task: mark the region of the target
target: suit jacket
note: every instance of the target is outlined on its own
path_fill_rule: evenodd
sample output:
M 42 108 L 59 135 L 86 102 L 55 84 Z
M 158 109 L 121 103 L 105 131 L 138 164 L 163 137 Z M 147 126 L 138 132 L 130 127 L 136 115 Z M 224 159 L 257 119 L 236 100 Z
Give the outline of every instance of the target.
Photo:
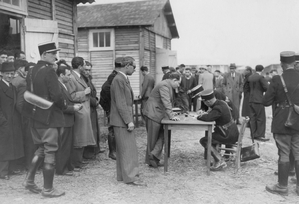
M 63 99 L 59 83 L 58 78 L 51 64 L 45 61 L 39 61 L 32 69 L 33 90 L 34 94 L 35 94 L 50 101 L 54 102 L 49 125 L 46 125 L 34 120 L 32 124 L 34 128 L 41 128 L 43 129 L 59 127 L 64 127 L 65 125 L 63 113 L 62 111 L 65 107 L 64 99 Z M 27 90 L 31 91 L 31 76 L 29 73 L 26 78 L 27 86 Z
M 191 89 L 195 87 L 197 84 L 196 79 L 195 81 L 195 77 L 191 76 L 190 80 L 189 78 L 188 80 L 184 75 L 181 79 L 181 85 L 182 89 L 186 92 Z
M 268 85 L 268 83 L 264 77 L 257 73 L 255 73 L 250 76 L 249 77 L 248 79 L 250 87 L 250 91 L 249 102 L 252 103 L 257 103 L 261 104 L 262 102 L 262 98 L 265 91 L 267 91 Z
M 65 127 L 72 127 L 74 124 L 75 118 L 74 114 L 75 112 L 74 108 L 74 104 L 72 100 L 71 96 L 66 88 L 60 83 L 60 87 L 62 92 L 63 97 L 66 102 L 66 109 L 63 111 L 64 115 L 65 123 Z
M 66 85 L 69 92 L 74 103 L 82 103 L 83 107 L 82 109 L 76 112 L 75 112 L 74 135 L 74 146 L 77 147 L 84 147 L 90 145 L 95 145 L 96 143 L 93 133 L 90 115 L 90 99 L 89 94 L 87 95 L 86 96 L 84 91 L 88 86 L 83 79 L 79 77 L 75 71 L 72 71 L 70 80 L 69 82 L 64 85 Z
M 23 106 L 24 100 L 24 94 L 26 90 L 26 80 L 23 76 L 19 75 L 17 75 L 11 82 L 16 89 L 17 99 L 16 104 L 16 108 L 21 115 Z
M 16 109 L 16 91 L 12 84 L 9 88 L 6 83 L 0 80 L 0 161 L 5 161 L 12 160 L 20 158 L 25 155 L 24 154 L 23 141 L 21 123 L 21 117 L 19 113 Z
M 298 131 L 285 127 L 284 124 L 288 116 L 289 108 L 285 108 L 279 105 L 288 104 L 287 101 L 286 95 L 283 88 L 281 80 L 279 75 L 275 75 L 277 76 L 273 76 L 272 81 L 269 86 L 263 98 L 263 105 L 268 106 L 274 105 L 274 110 L 272 123 L 271 127 L 272 133 L 281 134 L 293 134 L 298 133 Z M 284 70 L 282 75 L 284 78 L 285 83 L 288 90 L 289 96 L 291 97 L 294 104 L 299 105 L 299 88 L 297 87 L 299 83 L 299 74 L 296 70 L 292 69 L 287 69 L 289 70 Z
M 222 83 L 224 93 L 232 102 L 235 106 L 239 109 L 241 94 L 242 94 L 243 80 L 241 74 L 237 73 L 236 71 L 235 76 L 233 79 L 230 72 L 229 72 L 225 74 L 223 78 Z
M 111 98 L 110 122 L 110 125 L 120 127 L 127 127 L 127 125 L 131 122 L 133 122 L 133 109 L 134 97 L 133 92 L 128 79 L 121 73 L 118 73 L 114 78 L 112 82 L 110 90 Z
M 202 86 L 204 90 L 211 89 L 213 90 L 214 89 L 213 80 L 214 77 L 213 74 L 212 74 L 207 71 L 205 71 L 205 72 L 199 75 L 199 78 L 198 85 L 202 85 Z
M 146 100 L 149 96 L 151 92 L 155 85 L 155 79 L 150 75 L 148 74 L 144 76 L 144 81 L 143 79 L 141 94 L 140 93 L 141 98 Z
M 174 117 L 174 112 L 172 111 L 173 97 L 173 89 L 171 85 L 169 80 L 164 80 L 160 82 L 159 82 L 152 91 L 148 99 L 144 108 L 143 113 L 144 115 L 158 123 L 161 123 L 161 120 L 165 117 L 171 119 Z

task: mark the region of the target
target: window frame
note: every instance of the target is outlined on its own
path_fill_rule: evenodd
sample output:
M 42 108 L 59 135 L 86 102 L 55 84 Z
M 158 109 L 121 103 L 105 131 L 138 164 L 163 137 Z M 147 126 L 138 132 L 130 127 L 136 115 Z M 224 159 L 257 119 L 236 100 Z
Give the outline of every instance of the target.
M 115 44 L 115 38 L 114 29 L 92 29 L 90 30 L 89 31 L 89 51 L 93 51 L 108 50 L 114 50 Z M 110 32 L 110 46 L 108 47 L 93 47 L 93 34 L 96 33 L 103 33 L 105 32 Z
M 11 4 L 5 3 L 4 4 L 3 0 L 0 0 L 0 6 L 1 10 L 7 11 L 19 14 L 26 15 L 26 16 L 28 15 L 27 6 L 27 0 L 19 0 L 20 2 L 20 6 L 16 6 Z

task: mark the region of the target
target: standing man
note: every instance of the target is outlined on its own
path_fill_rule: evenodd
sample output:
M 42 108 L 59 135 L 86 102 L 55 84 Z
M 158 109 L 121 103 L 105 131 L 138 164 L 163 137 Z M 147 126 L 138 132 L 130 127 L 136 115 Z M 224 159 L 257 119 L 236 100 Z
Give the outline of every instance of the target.
M 90 114 L 93 132 L 95 141 L 96 141 L 96 146 L 89 146 L 85 147 L 83 157 L 86 159 L 95 159 L 97 154 L 105 152 L 100 150 L 100 127 L 98 121 L 98 114 L 97 109 L 99 105 L 99 100 L 97 96 L 97 92 L 95 87 L 93 83 L 92 82 L 92 77 L 91 73 L 92 65 L 90 62 L 86 61 L 86 66 L 84 67 L 84 71 L 82 72 L 82 76 L 84 80 L 88 86 L 91 90 L 90 97 Z
M 250 128 L 252 137 L 257 140 L 263 141 L 267 141 L 270 140 L 265 138 L 266 122 L 265 108 L 263 104 L 262 105 L 262 100 L 264 92 L 267 91 L 268 85 L 268 83 L 266 79 L 261 74 L 261 73 L 264 68 L 262 65 L 257 65 L 255 68 L 256 72 L 254 74 L 250 75 L 248 79 L 250 88 L 249 103 L 250 110 L 249 114 L 250 118 Z
M 161 165 L 159 162 L 162 156 L 162 150 L 164 143 L 164 133 L 163 126 L 161 122 L 164 117 L 168 118 L 172 120 L 180 120 L 174 115 L 176 114 L 172 111 L 173 105 L 172 107 L 173 101 L 173 90 L 179 87 L 180 75 L 177 73 L 171 73 L 170 78 L 162 81 L 157 84 L 150 95 L 148 101 L 145 106 L 144 111 L 147 133 L 147 146 L 146 150 L 145 163 L 154 168 L 156 168 Z
M 9 179 L 9 174 L 10 166 L 11 162 L 24 156 L 23 142 L 21 124 L 21 117 L 20 113 L 16 110 L 16 104 L 17 96 L 15 87 L 11 84 L 15 71 L 14 65 L 11 61 L 2 63 L 2 68 L 3 78 L 0 82 L 0 179 Z
M 199 78 L 198 85 L 202 85 L 202 86 L 204 90 L 211 89 L 213 90 L 214 89 L 213 80 L 214 77 L 212 73 L 210 73 L 207 69 L 207 67 L 202 67 L 200 68 L 202 72 L 199 76 Z
M 64 195 L 66 192 L 61 192 L 53 188 L 53 182 L 55 170 L 55 154 L 58 149 L 58 139 L 65 125 L 65 123 L 62 110 L 65 108 L 65 103 L 63 99 L 57 76 L 52 66 L 55 62 L 58 50 L 54 42 L 40 44 L 38 47 L 41 59 L 30 71 L 26 78 L 27 86 L 27 90 L 31 91 L 35 94 L 54 103 L 48 124 L 43 123 L 34 115 L 31 124 L 31 131 L 34 143 L 39 146 L 39 147 L 35 153 L 24 183 L 25 188 L 34 193 L 38 193 L 42 192 L 43 197 L 58 197 Z M 44 187 L 42 191 L 34 182 L 35 174 L 39 166 L 44 161 L 43 171 Z M 33 111 L 32 109 L 25 112 Z M 30 88 L 33 87 L 33 90 Z
M 236 67 L 235 63 L 231 63 L 229 67 L 231 71 L 224 75 L 222 83 L 224 93 L 234 105 L 236 108 L 236 109 L 238 116 L 236 122 L 239 123 L 239 115 L 240 101 L 241 99 L 243 82 L 241 74 L 237 73 L 236 71 Z
M 214 89 L 218 91 L 223 93 L 222 84 L 223 77 L 222 76 L 220 70 L 215 70 L 214 75 L 215 84 L 214 85 Z
M 192 103 L 191 99 L 192 101 L 191 89 L 193 89 L 197 84 L 197 83 L 194 76 L 192 76 L 191 71 L 191 70 L 188 66 L 185 70 L 185 72 L 184 76 L 181 77 L 181 87 L 185 94 L 187 98 L 188 104 L 188 110 L 191 111 Z
M 146 101 L 147 101 L 150 94 L 155 85 L 155 79 L 150 75 L 147 67 L 145 66 L 140 67 L 141 73 L 143 75 L 144 79 L 143 78 L 142 88 L 140 96 L 141 100 L 142 100 L 141 105 L 141 109 L 142 111 L 145 106 Z
M 0 50 L 0 64 L 2 64 L 2 63 L 7 61 L 7 56 L 8 58 L 7 53 L 5 50 Z
M 133 112 L 133 102 L 134 98 L 133 93 L 128 77 L 134 73 L 136 65 L 132 57 L 126 56 L 128 57 L 119 57 L 115 59 L 115 67 L 120 67 L 119 73 L 115 77 L 112 82 L 111 87 L 111 102 L 110 123 L 113 127 L 115 135 L 116 143 L 116 159 L 117 181 L 122 181 L 126 184 L 143 186 L 145 185 L 142 181 L 138 180 L 139 169 L 138 164 L 138 151 L 137 147 L 134 133 Z
M 292 153 L 295 159 L 295 166 L 297 181 L 296 193 L 299 195 L 299 134 L 298 130 L 293 129 L 289 128 L 284 125 L 287 119 L 289 110 L 289 104 L 282 83 L 280 76 L 273 76 L 272 81 L 270 84 L 268 89 L 263 98 L 263 104 L 266 106 L 270 106 L 275 103 L 273 118 L 271 128 L 278 150 L 279 159 L 278 160 L 278 183 L 270 186 L 266 186 L 266 190 L 272 193 L 277 194 L 284 195 L 288 195 L 288 180 L 290 165 L 289 155 Z M 291 99 L 293 104 L 299 104 L 299 90 L 298 86 L 299 82 L 299 76 L 298 71 L 294 70 L 295 56 L 295 52 L 290 51 L 280 52 L 280 57 L 281 65 L 283 72 L 282 76 L 285 82 L 288 93 Z
M 74 146 L 72 154 L 72 164 L 76 168 L 81 168 L 83 165 L 83 157 L 84 147 L 91 145 L 91 146 L 95 146 L 96 142 L 94 137 L 91 120 L 90 113 L 90 97 L 91 89 L 86 83 L 81 75 L 84 71 L 85 63 L 84 59 L 81 57 L 74 57 L 72 60 L 72 64 L 73 70 L 71 73 L 70 81 L 66 85 L 69 92 L 72 98 L 73 102 L 80 103 L 83 105 L 83 108 L 75 113 L 75 122 L 73 132 L 74 130 L 74 140 L 73 144 Z

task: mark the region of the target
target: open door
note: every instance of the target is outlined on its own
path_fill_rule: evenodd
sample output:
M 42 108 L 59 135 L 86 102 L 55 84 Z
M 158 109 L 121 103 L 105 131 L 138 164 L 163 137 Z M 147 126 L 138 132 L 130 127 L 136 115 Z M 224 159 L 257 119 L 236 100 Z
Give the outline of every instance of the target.
M 174 67 L 174 69 L 177 65 L 177 53 L 176 51 L 168 50 L 164 49 L 156 48 L 156 82 L 160 82 L 162 80 L 163 74 L 161 67 L 165 66 Z
M 46 42 L 54 41 L 57 46 L 58 38 L 58 25 L 56 21 L 35 19 L 26 18 L 24 19 L 25 31 L 25 49 L 26 57 L 27 61 L 36 63 L 40 59 L 40 55 L 38 49 L 38 44 Z

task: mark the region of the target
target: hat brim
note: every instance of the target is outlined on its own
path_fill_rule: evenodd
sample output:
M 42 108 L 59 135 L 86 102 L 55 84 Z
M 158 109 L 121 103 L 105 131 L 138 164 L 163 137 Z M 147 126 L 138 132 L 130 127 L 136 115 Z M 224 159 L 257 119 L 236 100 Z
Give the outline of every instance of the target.
M 202 91 L 192 96 L 192 98 L 195 98 L 196 96 L 200 96 L 202 92 Z
M 58 48 L 56 49 L 54 49 L 45 51 L 45 53 L 55 52 L 56 51 L 60 51 L 62 49 Z

